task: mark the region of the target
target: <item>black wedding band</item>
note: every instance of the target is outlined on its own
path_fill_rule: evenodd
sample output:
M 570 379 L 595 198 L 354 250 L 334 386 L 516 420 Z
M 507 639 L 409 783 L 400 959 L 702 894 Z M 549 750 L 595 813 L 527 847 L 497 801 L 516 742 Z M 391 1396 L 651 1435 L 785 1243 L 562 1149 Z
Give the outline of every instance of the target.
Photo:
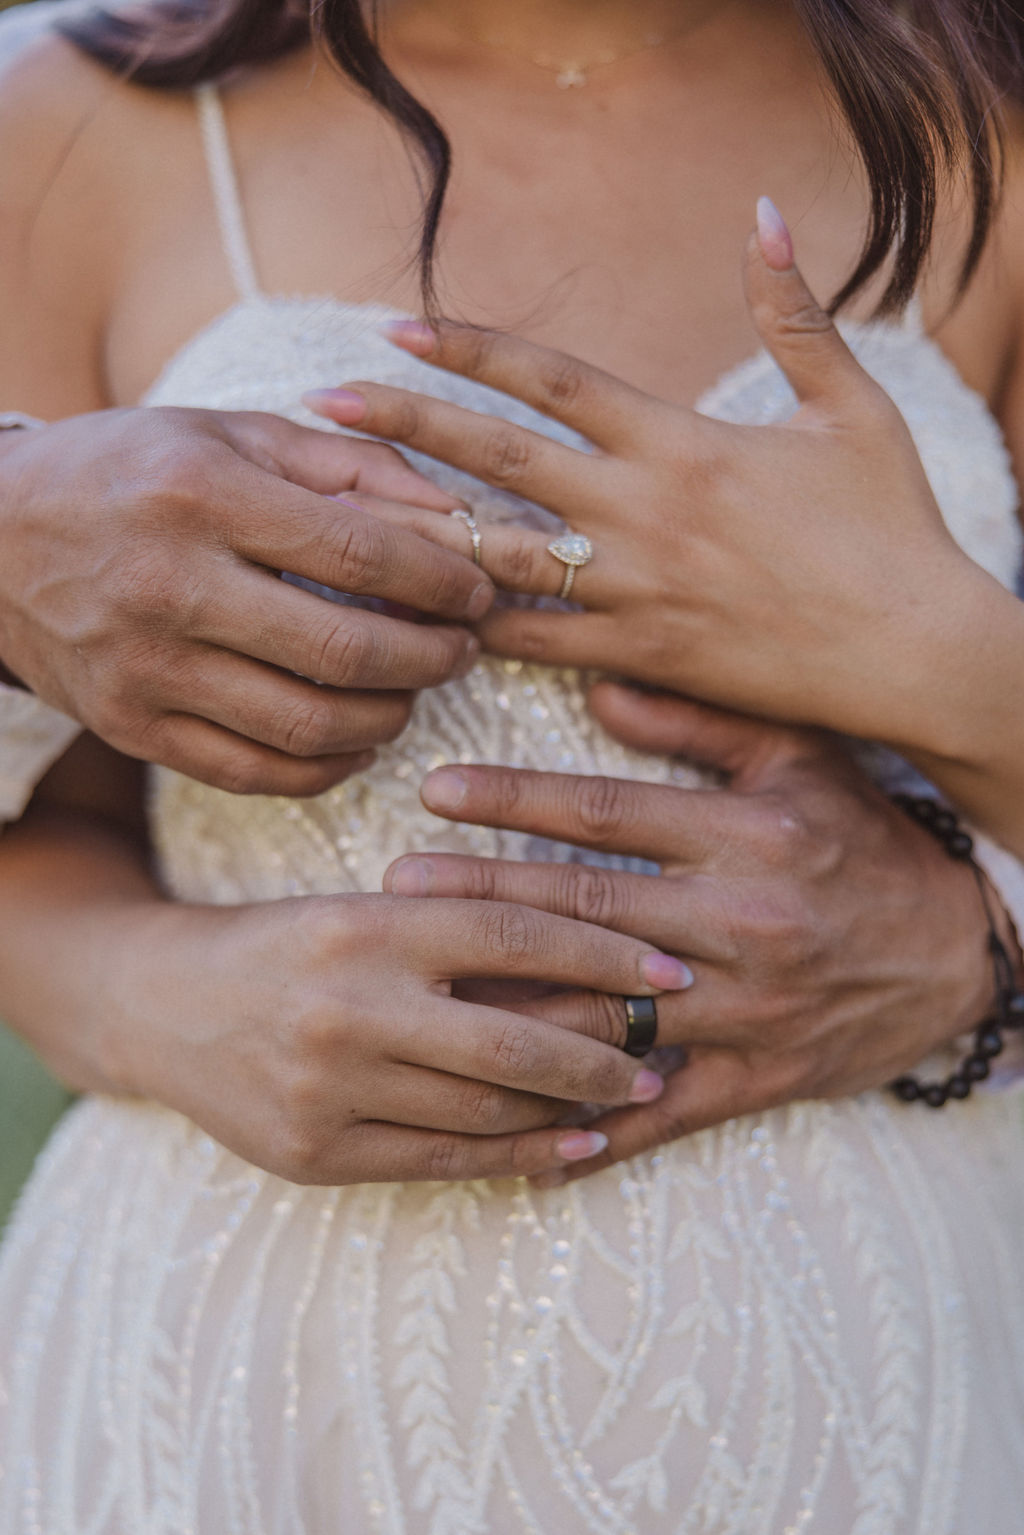
M 637 1058 L 645 1056 L 655 1047 L 658 1027 L 656 1003 L 652 997 L 624 997 L 627 1029 L 625 1042 L 622 1047 L 625 1053 Z

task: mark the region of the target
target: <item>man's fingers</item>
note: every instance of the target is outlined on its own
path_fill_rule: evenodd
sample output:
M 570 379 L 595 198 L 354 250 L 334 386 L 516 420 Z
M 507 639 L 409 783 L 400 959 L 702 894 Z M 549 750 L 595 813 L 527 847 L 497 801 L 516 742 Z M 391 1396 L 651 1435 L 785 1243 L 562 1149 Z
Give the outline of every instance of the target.
M 765 770 L 814 752 L 834 751 L 820 733 L 766 722 L 669 693 L 651 693 L 604 680 L 591 688 L 587 701 L 593 715 L 612 736 L 639 751 L 678 756 L 725 773 L 740 781 L 763 777 Z
M 547 665 L 615 670 L 623 662 L 623 642 L 621 621 L 601 613 L 550 612 L 509 608 L 490 613 L 476 628 L 485 649 L 492 654 Z M 576 577 L 582 589 L 586 566 Z
M 558 597 L 565 577 L 566 566 L 548 551 L 553 535 L 506 523 L 478 523 L 480 567 L 497 588 L 519 594 Z M 390 501 L 359 496 L 359 504 L 370 513 L 466 557 L 473 558 L 474 542 L 466 521 L 457 516 L 436 513 Z M 600 607 L 606 599 L 622 595 L 621 569 L 616 572 L 614 556 L 599 543 L 594 549 L 592 560 L 576 574 L 570 600 L 585 607 Z
M 439 368 L 469 377 L 517 398 L 547 416 L 562 422 L 608 452 L 637 446 L 638 438 L 650 435 L 652 413 L 660 423 L 663 404 L 604 371 L 567 354 L 507 334 L 447 323 L 431 327 L 419 321 L 389 321 L 383 328 L 388 340 Z
M 426 808 L 447 819 L 523 831 L 583 847 L 661 862 L 667 858 L 701 864 L 721 848 L 723 841 L 736 842 L 753 826 L 758 807 L 732 795 L 727 806 L 720 791 L 687 790 L 603 777 L 547 773 L 481 765 L 440 767 L 426 777 L 420 791 Z
M 395 448 L 330 431 L 298 425 L 288 419 L 268 413 L 225 413 L 220 417 L 229 441 L 236 451 L 259 468 L 301 487 L 328 496 L 351 488 L 444 511 L 458 503 L 426 477 L 412 468 Z
M 243 486 L 235 474 L 236 499 L 224 539 L 243 558 L 274 571 L 285 571 L 332 590 L 387 599 L 442 617 L 474 621 L 482 617 L 493 599 L 493 588 L 486 575 L 469 560 L 369 514 L 360 507 L 332 497 L 311 495 L 300 488 L 276 485 L 272 496 L 268 495 L 268 478 L 253 469 L 251 481 Z
M 679 951 L 681 935 L 686 933 L 687 951 L 707 956 L 720 914 L 708 919 L 679 879 L 668 883 L 655 877 L 627 873 L 581 863 L 528 863 L 441 853 L 404 854 L 384 874 L 383 889 L 393 895 L 499 901 L 521 904 L 636 937 L 658 947 Z
M 414 696 L 407 692 L 324 688 L 230 652 L 213 649 L 198 653 L 188 669 L 168 687 L 162 701 L 164 707 L 194 714 L 288 755 L 305 758 L 361 752 L 397 738 L 408 722 Z
M 539 1179 L 539 1187 L 555 1187 L 696 1132 L 754 1113 L 762 1112 L 794 1097 L 793 1070 L 773 1070 L 760 1062 L 755 1066 L 736 1052 L 717 1048 L 697 1048 L 684 1065 L 667 1076 L 663 1093 L 653 1103 L 609 1111 L 587 1125 L 588 1129 L 600 1131 L 608 1137 L 608 1148 L 582 1165 L 565 1168 Z
M 184 714 L 167 714 L 152 723 L 143 741 L 113 739 L 111 744 L 128 755 L 142 756 L 223 791 L 236 794 L 310 797 L 322 794 L 354 773 L 365 770 L 374 760 L 373 751 L 300 759 L 245 738 L 207 720 Z
M 785 374 L 801 404 L 834 407 L 848 402 L 851 387 L 868 385 L 870 381 L 839 334 L 834 323 L 809 290 L 795 262 L 790 234 L 776 207 L 765 197 L 758 202 L 758 229 L 749 242 L 745 267 L 745 285 L 748 307 L 761 340 Z
M 241 569 L 221 608 L 198 615 L 193 631 L 194 637 L 208 644 L 233 650 L 333 687 L 405 691 L 434 686 L 467 673 L 475 661 L 480 647 L 474 636 L 458 625 L 420 624 L 327 599 L 263 572 Z
M 599 489 L 596 468 L 587 454 L 571 449 L 497 416 L 484 415 L 430 396 L 360 380 L 337 390 L 317 390 L 303 397 L 313 411 L 346 426 L 397 442 L 468 473 L 490 485 L 540 503 L 574 523 L 587 520 L 587 512 Z
M 685 989 L 693 980 L 685 965 L 640 939 L 509 902 L 451 900 L 418 904 L 410 908 L 405 934 L 405 950 L 433 973 L 437 980 L 520 977 L 561 985 L 580 985 L 611 992 L 648 995 L 664 990 Z

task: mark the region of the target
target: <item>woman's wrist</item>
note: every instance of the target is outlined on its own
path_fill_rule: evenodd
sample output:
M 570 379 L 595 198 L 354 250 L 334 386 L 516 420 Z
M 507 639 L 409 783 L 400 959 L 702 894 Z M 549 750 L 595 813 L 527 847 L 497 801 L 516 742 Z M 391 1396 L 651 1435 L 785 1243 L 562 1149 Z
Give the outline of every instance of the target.
M 938 564 L 928 590 L 920 601 L 911 603 L 888 648 L 890 664 L 883 729 L 870 732 L 917 762 L 941 763 L 980 773 L 992 770 L 1011 741 L 1024 742 L 1024 604 L 958 550 L 952 558 Z

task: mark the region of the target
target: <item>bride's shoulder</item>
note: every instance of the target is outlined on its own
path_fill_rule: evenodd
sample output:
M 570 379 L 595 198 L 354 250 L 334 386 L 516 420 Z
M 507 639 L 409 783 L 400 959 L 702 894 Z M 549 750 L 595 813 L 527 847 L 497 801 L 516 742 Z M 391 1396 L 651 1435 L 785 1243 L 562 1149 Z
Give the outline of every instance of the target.
M 188 111 L 175 92 L 173 100 L 124 82 L 80 49 L 60 28 L 82 8 L 65 0 L 41 0 L 0 15 L 0 200 L 8 217 L 24 206 L 35 213 L 44 197 L 48 208 L 57 208 L 70 193 L 73 201 L 125 190 L 123 180 L 148 143 L 165 133 L 176 115 L 185 123 Z
M 84 53 L 54 25 L 70 11 L 67 4 L 45 5 L 41 14 L 0 18 L 0 333 L 5 337 L 0 363 L 0 394 L 31 413 L 47 417 L 104 403 L 102 344 L 110 309 L 153 192 L 161 157 L 180 158 L 180 147 L 195 130 L 184 106 L 122 82 Z M 174 108 L 189 125 L 176 126 Z

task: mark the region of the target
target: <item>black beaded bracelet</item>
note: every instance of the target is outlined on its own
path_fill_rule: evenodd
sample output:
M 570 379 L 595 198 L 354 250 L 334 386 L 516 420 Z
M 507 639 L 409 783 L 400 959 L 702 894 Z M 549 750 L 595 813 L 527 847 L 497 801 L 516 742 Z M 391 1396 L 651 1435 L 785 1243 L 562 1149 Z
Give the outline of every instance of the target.
M 924 1083 L 910 1075 L 904 1075 L 891 1084 L 891 1089 L 898 1098 L 907 1103 L 919 1101 L 932 1108 L 942 1108 L 950 1099 L 961 1100 L 968 1098 L 974 1084 L 990 1076 L 992 1060 L 1005 1048 L 1004 1030 L 1024 1027 L 1024 993 L 1018 988 L 1015 967 L 999 934 L 987 883 L 982 870 L 975 859 L 973 841 L 951 810 L 929 798 L 896 793 L 892 801 L 938 840 L 953 859 L 969 864 L 975 878 L 989 927 L 988 948 L 992 959 L 995 985 L 995 1009 L 975 1028 L 973 1049 L 946 1080 Z

